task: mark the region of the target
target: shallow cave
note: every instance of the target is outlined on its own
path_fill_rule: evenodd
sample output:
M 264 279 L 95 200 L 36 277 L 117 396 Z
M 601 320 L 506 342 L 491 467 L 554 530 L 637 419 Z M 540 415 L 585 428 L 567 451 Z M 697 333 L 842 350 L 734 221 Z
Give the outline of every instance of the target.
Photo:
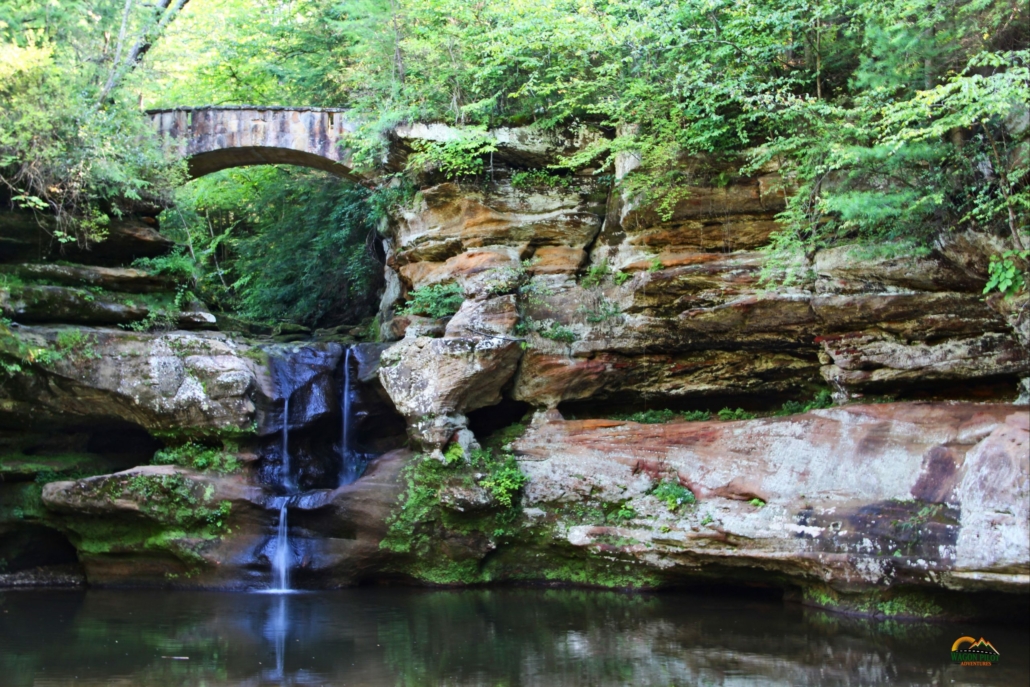
M 908 383 L 885 383 L 866 387 L 861 390 L 863 398 L 888 401 L 956 401 L 1010 403 L 1015 401 L 1019 395 L 1019 378 L 1014 375 L 1000 375 L 971 380 L 920 380 Z
M 0 573 L 14 573 L 48 566 L 63 565 L 78 565 L 77 551 L 64 534 L 45 526 L 27 523 L 20 525 L 8 525 L 0 530 Z
M 488 437 L 498 431 L 527 418 L 528 414 L 532 411 L 532 406 L 528 403 L 503 397 L 500 403 L 471 411 L 467 415 L 469 428 L 479 442 L 483 442 Z
M 626 393 L 619 396 L 599 399 L 593 398 L 563 402 L 558 405 L 558 410 L 566 420 L 608 418 L 653 410 L 671 410 L 675 412 L 708 411 L 714 415 L 724 408 L 735 409 L 739 408 L 752 413 L 772 412 L 778 410 L 788 401 L 809 401 L 816 392 L 805 393 L 721 394 L 685 397 L 662 397 L 644 398 L 637 394 Z
M 0 430 L 0 457 L 5 462 L 4 481 L 32 481 L 41 472 L 50 472 L 69 479 L 117 472 L 150 463 L 155 452 L 163 445 L 139 425 L 121 422 L 98 423 L 90 425 L 79 423 L 58 425 L 49 431 L 34 431 Z

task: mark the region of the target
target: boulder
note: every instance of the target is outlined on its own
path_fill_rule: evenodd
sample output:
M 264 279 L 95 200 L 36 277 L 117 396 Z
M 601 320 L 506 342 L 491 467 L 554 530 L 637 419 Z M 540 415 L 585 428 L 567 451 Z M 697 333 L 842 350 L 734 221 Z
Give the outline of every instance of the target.
M 246 356 L 250 348 L 221 333 L 195 333 L 178 331 L 163 333 L 136 333 L 113 329 L 21 326 L 0 339 L 0 354 L 21 370 L 0 386 L 0 402 L 3 424 L 27 427 L 92 422 L 118 422 L 138 426 L 152 433 L 181 437 L 239 436 L 253 431 L 256 420 L 255 394 L 271 393 L 254 360 Z
M 437 339 L 423 338 L 407 338 L 393 345 L 382 354 L 379 373 L 382 384 L 398 411 L 408 420 L 410 437 L 428 450 L 440 449 L 450 441 L 453 435 L 468 425 L 464 412 L 501 402 L 500 392 L 514 373 L 522 352 L 518 342 L 500 337 L 471 335 Z
M 260 488 L 248 485 L 242 475 L 221 475 L 199 472 L 176 466 L 144 466 L 117 473 L 73 481 L 48 483 L 43 489 L 42 501 L 48 512 L 47 522 L 67 533 L 77 550 L 90 586 L 181 586 L 207 588 L 242 589 L 263 585 L 265 576 L 252 568 L 253 554 L 273 518 L 265 506 L 266 497 Z

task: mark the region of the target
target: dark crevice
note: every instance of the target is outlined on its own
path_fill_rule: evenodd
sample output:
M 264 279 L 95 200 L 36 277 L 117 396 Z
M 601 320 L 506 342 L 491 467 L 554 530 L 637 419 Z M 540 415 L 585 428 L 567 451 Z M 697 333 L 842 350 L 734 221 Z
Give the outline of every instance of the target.
M 520 421 L 531 411 L 532 407 L 527 403 L 504 397 L 499 404 L 478 409 L 467 413 L 469 428 L 479 442 L 483 442 L 486 438 L 497 431 Z

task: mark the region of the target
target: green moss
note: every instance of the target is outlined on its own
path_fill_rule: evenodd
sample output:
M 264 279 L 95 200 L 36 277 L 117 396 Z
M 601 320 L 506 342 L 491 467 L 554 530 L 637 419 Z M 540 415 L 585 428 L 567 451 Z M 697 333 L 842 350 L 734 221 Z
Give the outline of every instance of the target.
M 723 408 L 717 414 L 720 420 L 726 421 L 745 420 L 755 419 L 756 415 L 755 413 L 748 412 L 740 408 L 735 409 Z
M 657 498 L 665 503 L 670 511 L 674 511 L 684 505 L 690 505 L 696 503 L 696 499 L 693 493 L 687 488 L 683 486 L 677 481 L 663 480 L 651 489 L 650 493 Z
M 789 401 L 783 404 L 780 410 L 774 414 L 778 416 L 783 416 L 808 412 L 811 410 L 818 409 L 828 408 L 833 406 L 833 401 L 832 394 L 829 389 L 821 389 L 816 394 L 813 399 L 807 402 L 795 401 Z
M 9 522 L 18 522 L 26 520 L 41 519 L 47 515 L 41 497 L 42 489 L 40 485 L 34 482 L 19 482 L 10 484 L 0 484 L 0 523 Z
M 406 305 L 400 310 L 401 314 L 428 316 L 435 319 L 450 316 L 456 313 L 464 301 L 464 297 L 461 287 L 455 283 L 439 285 L 432 285 L 419 288 L 412 291 L 408 294 Z
M 192 441 L 175 447 L 167 447 L 156 452 L 152 460 L 152 464 L 159 465 L 173 464 L 204 471 L 207 470 L 218 473 L 227 474 L 237 472 L 241 469 L 242 465 L 236 457 L 224 449 L 207 447 Z
M 895 589 L 859 594 L 843 594 L 826 587 L 810 587 L 803 590 L 804 602 L 820 607 L 840 612 L 867 615 L 906 618 L 934 618 L 944 616 L 945 610 L 931 594 L 915 590 Z
M 193 442 L 201 444 L 213 444 L 221 441 L 224 445 L 255 437 L 257 433 L 257 422 L 255 421 L 249 425 L 242 427 L 231 425 L 213 428 L 207 427 L 180 426 L 173 428 L 152 430 L 150 434 L 168 444 L 177 445 Z

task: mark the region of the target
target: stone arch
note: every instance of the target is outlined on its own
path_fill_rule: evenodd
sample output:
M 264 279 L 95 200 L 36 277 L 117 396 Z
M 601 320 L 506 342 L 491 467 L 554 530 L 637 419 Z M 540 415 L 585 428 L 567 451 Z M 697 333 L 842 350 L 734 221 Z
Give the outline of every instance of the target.
M 187 160 L 190 177 L 194 178 L 232 167 L 266 164 L 292 164 L 318 169 L 342 176 L 350 176 L 350 151 L 339 146 L 345 135 L 357 127 L 346 117 L 346 111 L 335 108 L 304 108 L 228 106 L 222 107 L 181 108 L 148 111 L 158 134 L 172 141 Z

